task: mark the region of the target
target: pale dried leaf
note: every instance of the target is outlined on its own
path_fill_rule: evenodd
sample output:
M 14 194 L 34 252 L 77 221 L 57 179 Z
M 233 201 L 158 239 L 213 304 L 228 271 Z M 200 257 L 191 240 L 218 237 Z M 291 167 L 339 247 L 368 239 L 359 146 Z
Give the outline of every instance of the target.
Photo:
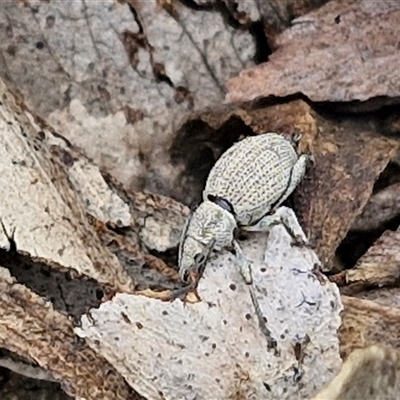
M 9 244 L 9 236 L 15 228 L 14 240 L 19 251 L 75 271 L 120 290 L 133 290 L 134 282 L 122 268 L 116 257 L 103 247 L 95 232 L 86 219 L 83 204 L 74 192 L 62 167 L 53 160 L 48 149 L 42 142 L 43 135 L 38 126 L 34 123 L 32 115 L 18 105 L 12 95 L 0 80 L 0 94 L 2 102 L 0 106 L 0 185 L 5 195 L 0 204 L 0 217 L 9 234 L 0 230 L 0 248 L 7 248 Z
M 397 39 L 400 25 L 400 3 L 391 0 L 373 1 L 350 0 L 346 2 L 333 0 L 317 10 L 292 21 L 293 26 L 282 34 L 277 41 L 278 50 L 271 55 L 268 62 L 242 71 L 239 76 L 228 81 L 228 91 L 227 100 L 231 102 L 244 102 L 271 95 L 281 97 L 302 93 L 315 102 L 331 101 L 336 102 L 363 101 L 382 96 L 393 98 L 400 97 L 400 74 L 397 66 L 400 62 Z
M 347 359 L 343 365 L 339 374 L 320 392 L 311 400 L 373 400 L 377 399 L 386 400 L 397 400 L 399 396 L 400 386 L 400 352 L 380 346 L 371 346 L 367 348 L 354 351 Z
M 91 347 L 108 359 L 138 392 L 151 399 L 161 399 L 262 398 L 301 399 L 311 395 L 330 379 L 339 366 L 337 330 L 340 324 L 341 301 L 336 286 L 325 280 L 320 281 L 313 272 L 319 260 L 311 249 L 291 246 L 291 238 L 282 226 L 274 226 L 269 235 L 255 234 L 242 243 L 243 250 L 253 263 L 253 289 L 269 332 L 261 330 L 249 293 L 249 287 L 245 285 L 231 255 L 224 253 L 211 259 L 199 284 L 198 291 L 202 302 L 184 305 L 180 300 L 166 302 L 143 296 L 120 294 L 90 312 L 91 317 L 83 317 L 81 326 L 75 330 L 79 336 L 85 338 Z M 287 218 L 295 233 L 303 234 L 291 210 L 283 208 L 279 211 Z M 299 384 L 296 377 L 302 376 Z
M 29 106 L 46 119 L 99 165 L 105 168 L 125 184 L 130 184 L 136 189 L 146 189 L 167 194 L 174 171 L 167 163 L 165 151 L 175 128 L 188 112 L 222 102 L 225 93 L 224 81 L 252 63 L 255 47 L 253 36 L 245 29 L 238 29 L 229 24 L 216 7 L 208 12 L 197 11 L 180 2 L 148 0 L 132 1 L 92 1 L 46 2 L 31 0 L 23 2 L 4 2 L 0 14 L 0 48 L 2 56 L 0 60 L 0 75 L 20 90 Z

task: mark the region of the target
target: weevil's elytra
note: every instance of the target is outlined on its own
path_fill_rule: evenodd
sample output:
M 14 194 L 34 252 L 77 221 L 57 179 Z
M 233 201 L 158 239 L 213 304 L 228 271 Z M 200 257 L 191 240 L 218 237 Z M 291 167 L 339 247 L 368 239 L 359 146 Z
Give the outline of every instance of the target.
M 213 248 L 232 247 L 236 250 L 236 260 L 247 283 L 251 283 L 251 273 L 249 264 L 233 236 L 233 232 L 238 225 L 243 229 L 253 231 L 263 231 L 268 230 L 271 224 L 279 222 L 274 215 L 274 210 L 282 204 L 293 191 L 304 176 L 309 155 L 303 154 L 299 156 L 293 146 L 293 142 L 276 133 L 268 133 L 261 135 L 248 137 L 235 144 L 220 157 L 210 172 L 203 193 L 203 201 L 190 217 L 182 235 L 179 252 L 179 265 L 181 278 L 186 281 L 187 277 L 203 268 L 206 260 Z

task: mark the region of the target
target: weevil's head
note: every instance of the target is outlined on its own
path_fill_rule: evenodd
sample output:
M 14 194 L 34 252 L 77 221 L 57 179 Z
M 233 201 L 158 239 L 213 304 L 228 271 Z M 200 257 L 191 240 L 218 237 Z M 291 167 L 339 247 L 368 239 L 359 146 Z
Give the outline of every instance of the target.
M 236 222 L 234 216 L 228 211 L 211 201 L 205 201 L 189 216 L 182 234 L 179 248 L 178 263 L 180 276 L 183 282 L 187 283 L 197 281 L 200 277 L 204 269 L 208 258 L 213 249 L 217 249 L 231 245 L 233 238 L 233 233 L 236 226 Z

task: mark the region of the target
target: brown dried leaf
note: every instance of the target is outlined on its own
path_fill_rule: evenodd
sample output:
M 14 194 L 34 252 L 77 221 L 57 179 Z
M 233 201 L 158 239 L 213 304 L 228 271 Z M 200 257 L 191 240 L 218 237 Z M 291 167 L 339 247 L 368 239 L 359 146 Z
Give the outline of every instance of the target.
M 396 287 L 395 288 L 391 287 L 387 287 L 385 288 L 381 288 L 369 290 L 357 293 L 355 297 L 367 300 L 373 301 L 381 305 L 400 309 L 400 288 Z
M 344 120 L 333 123 L 318 117 L 318 127 L 320 131 L 314 143 L 314 152 L 315 164 L 294 194 L 294 208 L 307 235 L 314 246 L 326 270 L 332 267 L 331 263 L 336 249 L 351 227 L 357 215 L 362 211 L 372 192 L 375 181 L 391 159 L 396 153 L 398 146 L 398 142 L 380 136 L 369 130 L 361 128 L 350 121 Z
M 397 38 L 399 34 L 400 18 L 400 3 L 389 0 L 385 0 L 377 2 L 352 0 L 346 2 L 333 0 L 319 9 L 293 21 L 293 26 L 282 34 L 277 42 L 278 50 L 271 55 L 267 63 L 247 69 L 227 83 L 228 91 L 227 100 L 231 102 L 242 102 L 272 95 L 282 97 L 298 93 L 302 93 L 313 101 L 319 102 L 328 101 L 337 102 L 362 101 L 381 96 L 394 98 L 400 96 L 400 76 L 397 66 L 400 62 Z
M 78 340 L 74 333 L 72 324 L 67 317 L 53 310 L 52 305 L 33 293 L 24 286 L 19 284 L 11 277 L 6 269 L 0 267 L 0 318 L 2 322 L 0 326 L 0 346 L 46 369 L 61 383 L 65 391 L 70 395 L 79 398 L 102 400 L 139 399 L 138 395 L 134 393 L 121 376 L 108 362 L 84 344 Z
M 348 295 L 354 294 L 370 288 L 398 285 L 400 278 L 400 231 L 386 231 L 359 260 L 354 268 L 349 270 L 344 271 L 340 274 L 344 275 L 345 285 L 342 289 L 342 292 Z
M 400 339 L 398 333 L 400 329 L 400 309 L 391 307 L 383 306 L 371 301 L 346 296 L 342 296 L 342 301 L 344 306 L 344 310 L 341 315 L 342 319 L 342 324 L 338 332 L 341 346 L 341 356 L 346 357 L 354 350 L 376 344 L 382 344 L 397 349 L 400 347 Z
M 358 350 L 351 353 L 343 365 L 339 374 L 320 392 L 310 400 L 361 400 L 374 399 L 397 400 L 399 396 L 400 386 L 400 352 L 380 346 L 371 346 L 367 348 Z

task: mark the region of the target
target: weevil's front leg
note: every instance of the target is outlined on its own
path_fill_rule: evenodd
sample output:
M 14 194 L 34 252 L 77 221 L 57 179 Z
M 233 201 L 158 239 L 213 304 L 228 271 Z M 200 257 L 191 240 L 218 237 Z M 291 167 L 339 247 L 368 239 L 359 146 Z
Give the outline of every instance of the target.
M 241 274 L 246 284 L 251 285 L 253 281 L 252 278 L 251 268 L 250 263 L 245 256 L 239 245 L 236 240 L 233 240 L 233 245 L 236 255 L 236 263 L 238 266 Z

